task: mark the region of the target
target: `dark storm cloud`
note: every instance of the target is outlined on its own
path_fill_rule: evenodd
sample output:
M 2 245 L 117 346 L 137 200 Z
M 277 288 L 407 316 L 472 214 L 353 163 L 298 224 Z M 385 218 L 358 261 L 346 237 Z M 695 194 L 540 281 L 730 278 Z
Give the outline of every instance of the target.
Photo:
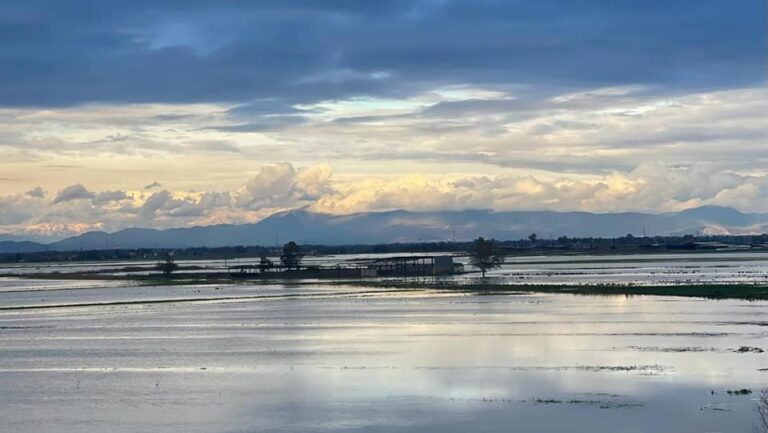
M 442 85 L 473 84 L 500 87 L 512 85 L 559 87 L 575 89 L 625 84 L 648 84 L 668 88 L 727 88 L 763 81 L 766 56 L 765 1 L 759 0 L 600 1 L 572 0 L 503 1 L 481 0 L 314 1 L 302 0 L 223 1 L 219 0 L 145 1 L 7 0 L 0 4 L 0 106 L 56 106 L 95 102 L 230 102 L 273 101 L 275 113 L 291 113 L 290 105 L 360 96 L 400 97 Z

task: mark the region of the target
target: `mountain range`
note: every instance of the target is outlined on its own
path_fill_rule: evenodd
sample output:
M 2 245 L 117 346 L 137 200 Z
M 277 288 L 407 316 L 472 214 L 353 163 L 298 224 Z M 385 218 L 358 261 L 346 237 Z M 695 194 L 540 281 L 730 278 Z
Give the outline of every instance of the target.
M 505 240 L 525 238 L 531 233 L 537 233 L 540 238 L 552 238 L 564 235 L 571 237 L 616 237 L 628 234 L 639 235 L 680 235 L 689 233 L 720 234 L 739 234 L 762 233 L 768 231 L 768 214 L 743 213 L 728 207 L 705 206 L 673 213 L 654 214 L 629 212 L 612 213 L 529 211 L 498 212 L 483 210 L 425 212 L 395 211 L 360 213 L 348 215 L 335 215 L 316 213 L 303 209 L 279 212 L 256 223 L 237 225 L 227 224 L 167 229 L 130 228 L 112 233 L 93 231 L 50 243 L 0 239 L 0 253 L 18 253 L 51 250 L 93 250 L 106 249 L 212 247 L 243 245 L 274 245 L 294 240 L 302 244 L 342 245 L 457 240 L 469 240 L 480 236 Z

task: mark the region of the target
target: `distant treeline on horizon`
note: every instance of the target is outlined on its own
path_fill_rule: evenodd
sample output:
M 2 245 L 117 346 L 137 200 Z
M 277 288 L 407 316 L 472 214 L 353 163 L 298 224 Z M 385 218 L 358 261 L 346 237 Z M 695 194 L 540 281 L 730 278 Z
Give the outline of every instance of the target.
M 528 255 L 532 254 L 588 252 L 592 253 L 631 252 L 738 250 L 743 251 L 747 250 L 768 251 L 768 234 L 754 235 L 663 236 L 643 237 L 630 235 L 614 238 L 579 238 L 562 236 L 556 239 L 539 239 L 534 233 L 526 239 L 496 241 L 510 255 Z M 170 252 L 178 259 L 228 259 L 265 256 L 270 257 L 279 256 L 283 246 L 231 246 L 224 247 L 151 248 L 83 250 L 75 251 L 46 251 L 0 254 L 0 262 L 9 263 L 69 261 L 152 260 L 160 259 Z M 308 255 L 405 253 L 466 252 L 471 248 L 473 241 L 442 241 L 365 245 L 301 245 L 302 253 Z

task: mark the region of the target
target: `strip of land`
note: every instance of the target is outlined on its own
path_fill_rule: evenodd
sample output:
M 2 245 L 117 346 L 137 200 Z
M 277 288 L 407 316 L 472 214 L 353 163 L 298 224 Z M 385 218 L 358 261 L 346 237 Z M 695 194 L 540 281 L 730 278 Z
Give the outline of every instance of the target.
M 371 281 L 337 282 L 335 284 L 353 284 L 359 286 L 370 287 L 408 289 L 425 289 L 466 292 L 482 295 L 525 293 L 558 293 L 580 295 L 607 296 L 639 296 L 644 295 L 663 296 L 694 297 L 712 299 L 768 300 L 768 285 L 762 284 L 722 284 L 648 285 L 601 284 L 567 285 L 551 285 L 533 284 L 529 285 L 474 282 L 470 283 L 459 283 L 451 281 L 389 281 Z
M 147 299 L 76 303 L 52 304 L 27 305 L 9 306 L 0 306 L 0 311 L 37 310 L 64 308 L 103 307 L 134 305 L 190 303 L 231 302 L 256 301 L 263 300 L 274 300 L 298 298 L 322 298 L 385 294 L 395 292 L 413 291 L 415 289 L 403 289 L 383 288 L 364 291 L 351 291 L 304 293 L 268 295 L 203 297 L 181 298 Z
M 318 285 L 351 286 L 381 289 L 431 290 L 470 293 L 481 295 L 527 293 L 558 293 L 579 295 L 628 296 L 638 296 L 642 295 L 692 297 L 716 299 L 768 300 L 768 283 L 749 283 L 715 284 L 710 283 L 692 284 L 643 285 L 625 284 L 507 284 L 477 279 L 459 281 L 448 278 L 362 279 L 350 279 L 311 281 L 292 279 L 282 279 L 244 280 L 228 278 L 226 274 L 210 275 L 189 273 L 185 274 L 174 274 L 171 278 L 158 275 L 112 275 L 88 272 L 75 273 L 40 273 L 16 275 L 0 275 L 6 277 L 31 279 L 129 281 L 143 286 L 233 284 L 261 285 L 266 284 L 287 284 L 309 286 Z

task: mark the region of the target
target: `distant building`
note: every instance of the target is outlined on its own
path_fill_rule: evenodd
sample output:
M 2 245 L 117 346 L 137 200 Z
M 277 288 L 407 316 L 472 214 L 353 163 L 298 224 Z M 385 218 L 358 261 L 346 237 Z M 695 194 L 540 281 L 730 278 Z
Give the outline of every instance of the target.
M 231 278 L 358 278 L 436 276 L 450 275 L 464 272 L 464 266 L 459 263 L 454 263 L 453 256 L 421 256 L 410 255 L 406 256 L 397 256 L 358 262 L 354 265 L 327 267 L 312 266 L 301 269 L 288 269 L 278 266 L 270 267 L 268 270 L 257 265 L 241 265 L 228 267 L 228 273 Z
M 434 257 L 433 264 L 433 275 L 446 275 L 455 273 L 455 269 L 453 260 L 453 256 L 438 256 Z
M 419 276 L 426 276 L 449 275 L 463 272 L 463 265 L 454 263 L 453 256 L 397 256 L 379 259 L 372 261 L 367 268 L 367 275 L 373 277 L 396 277 Z

